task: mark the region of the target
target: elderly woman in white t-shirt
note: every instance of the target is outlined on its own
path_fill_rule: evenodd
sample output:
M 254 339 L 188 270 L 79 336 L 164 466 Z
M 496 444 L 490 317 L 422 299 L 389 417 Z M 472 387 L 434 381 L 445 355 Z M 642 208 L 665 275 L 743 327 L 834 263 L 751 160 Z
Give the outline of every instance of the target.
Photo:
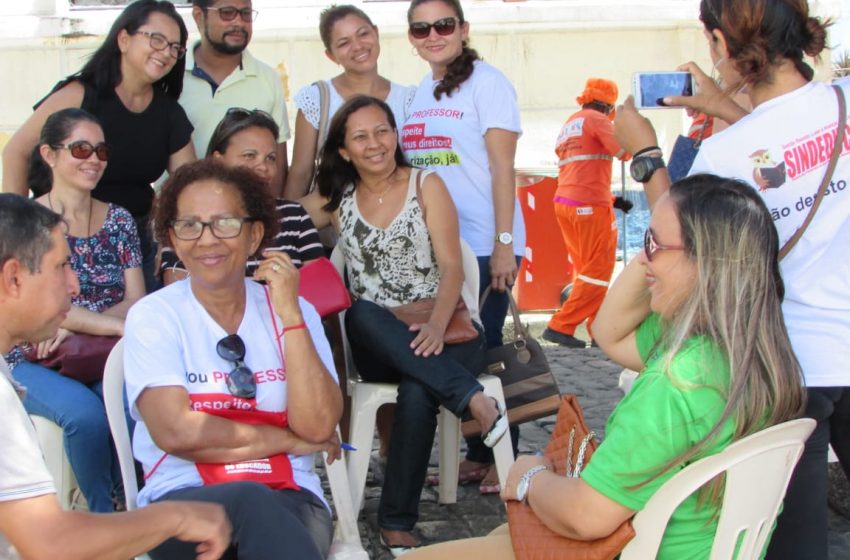
M 139 301 L 128 314 L 124 350 L 127 390 L 136 424 L 134 454 L 144 467 L 146 484 L 138 496 L 140 505 L 166 500 L 187 499 L 222 503 L 234 528 L 232 549 L 242 559 L 290 558 L 299 560 L 326 558 L 332 538 L 332 518 L 313 467 L 315 452 L 327 451 L 332 458 L 338 455 L 340 443 L 334 432 L 343 408 L 330 350 L 317 311 L 298 296 L 298 271 L 285 252 L 266 252 L 252 279 L 245 277 L 246 261 L 274 237 L 278 225 L 273 200 L 256 175 L 241 167 L 230 168 L 206 159 L 180 168 L 169 180 L 160 194 L 155 222 L 158 239 L 172 247 L 191 275 Z M 150 553 L 152 559 L 194 558 L 194 546 L 171 539 Z

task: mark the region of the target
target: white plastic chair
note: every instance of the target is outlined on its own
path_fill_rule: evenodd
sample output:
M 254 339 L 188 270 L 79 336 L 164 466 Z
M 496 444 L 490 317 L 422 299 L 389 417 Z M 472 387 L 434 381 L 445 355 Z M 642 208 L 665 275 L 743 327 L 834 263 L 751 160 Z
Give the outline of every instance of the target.
M 104 373 L 103 386 L 104 399 L 110 427 L 118 456 L 128 510 L 136 509 L 138 492 L 132 451 L 128 429 L 124 412 L 124 397 L 123 338 L 114 347 L 107 360 Z M 345 459 L 344 457 L 330 465 L 325 466 L 337 516 L 334 539 L 329 556 L 329 560 L 368 560 L 368 555 L 361 544 L 355 511 L 352 506 Z M 148 560 L 146 555 L 138 560 Z
M 36 431 L 46 466 L 53 479 L 61 507 L 66 510 L 75 509 L 87 509 L 84 499 L 80 491 L 74 474 L 67 457 L 64 446 L 64 434 L 62 428 L 53 422 L 40 416 L 29 415 Z
M 734 443 L 718 454 L 700 460 L 688 466 L 665 483 L 634 518 L 635 538 L 627 544 L 620 556 L 620 560 L 643 560 L 656 557 L 660 543 L 670 517 L 683 500 L 717 475 L 725 472 L 726 479 L 724 496 L 710 560 L 727 560 L 732 559 L 738 539 L 742 541 L 736 560 L 757 559 L 765 547 L 794 468 L 803 450 L 804 443 L 816 426 L 815 420 L 803 418 L 770 427 Z
M 355 510 L 359 511 L 362 506 L 376 422 L 377 409 L 382 405 L 396 402 L 398 385 L 394 384 L 365 382 L 360 379 L 353 361 L 344 326 L 344 316 L 340 317 L 348 376 L 347 390 L 351 400 L 350 443 L 359 451 L 347 452 L 349 478 Z M 456 502 L 460 456 L 460 419 L 442 406 L 438 415 L 439 491 L 439 503 L 448 504 Z M 479 276 L 477 260 L 470 247 L 461 239 L 462 261 L 465 278 L 461 294 L 471 315 L 476 321 L 480 321 L 478 308 Z M 504 485 L 510 467 L 514 459 L 509 431 L 493 449 L 496 467 L 500 484 Z M 477 378 L 487 395 L 496 399 L 505 407 L 505 400 L 500 378 L 489 375 L 482 375 Z M 333 252 L 331 258 L 340 275 L 344 275 L 344 258 L 338 246 Z

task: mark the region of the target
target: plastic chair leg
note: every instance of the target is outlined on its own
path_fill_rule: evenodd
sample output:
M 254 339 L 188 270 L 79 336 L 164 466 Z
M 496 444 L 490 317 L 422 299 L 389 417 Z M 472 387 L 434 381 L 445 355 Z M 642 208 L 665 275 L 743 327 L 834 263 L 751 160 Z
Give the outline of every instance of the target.
M 506 481 L 508 472 L 514 461 L 513 448 L 509 429 L 499 442 L 493 449 L 494 459 L 500 485 L 504 486 Z M 498 377 L 487 375 L 483 375 L 478 378 L 479 383 L 483 384 L 486 395 L 496 398 L 504 407 L 505 399 L 501 382 Z
M 439 460 L 439 494 L 438 503 L 443 504 L 454 504 L 457 500 L 457 493 L 460 457 L 460 422 L 457 416 L 441 406 L 438 418 L 439 442 L 438 446 Z
M 350 442 L 358 451 L 346 452 L 346 459 L 348 463 L 348 474 L 351 490 L 353 507 L 355 512 L 359 512 L 362 506 L 376 422 L 377 409 L 383 404 L 395 402 L 397 391 L 397 386 L 387 384 L 357 383 L 352 396 L 352 415 L 350 423 Z

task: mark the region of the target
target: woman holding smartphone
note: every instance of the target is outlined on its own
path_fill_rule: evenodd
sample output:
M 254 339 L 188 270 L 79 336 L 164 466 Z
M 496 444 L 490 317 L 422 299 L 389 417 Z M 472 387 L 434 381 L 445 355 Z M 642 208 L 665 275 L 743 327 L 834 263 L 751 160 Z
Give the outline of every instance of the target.
M 803 56 L 817 57 L 826 47 L 826 23 L 810 15 L 806 0 L 767 1 L 701 0 L 700 15 L 714 67 L 727 86 L 724 92 L 693 62 L 680 67 L 693 75 L 699 90 L 694 97 L 667 97 L 664 104 L 692 108 L 734 124 L 703 142 L 690 173 L 709 172 L 746 181 L 757 191 L 771 212 L 782 246 L 803 226 L 824 177 L 839 126 L 837 93 L 846 99 L 846 83 L 836 92 L 826 84 L 812 81 L 813 71 Z M 850 173 L 850 159 L 846 154 L 849 140 L 844 140 L 844 152 L 839 159 L 822 203 L 800 239 L 780 262 L 787 290 L 782 309 L 792 346 L 801 364 L 808 395 L 806 414 L 818 422 L 791 480 L 767 556 L 769 560 L 788 558 L 827 559 L 827 449 L 831 444 L 845 472 L 850 474 L 850 376 L 845 365 L 850 361 L 850 265 L 846 257 L 850 231 L 850 198 L 843 187 Z M 651 125 L 627 101 L 614 124 L 622 145 L 634 153 L 644 152 L 649 168 L 659 163 L 656 135 Z M 642 175 L 650 205 L 670 187 L 665 169 Z M 729 92 L 745 91 L 754 109 L 749 113 L 731 99 Z M 816 161 L 808 157 L 808 145 L 816 145 Z
M 412 165 L 436 171 L 446 185 L 458 212 L 461 236 L 471 247 L 478 258 L 481 291 L 492 286 L 493 291 L 480 310 L 488 347 L 500 346 L 508 304 L 506 292 L 514 282 L 520 258 L 525 246 L 525 230 L 515 193 L 514 157 L 521 128 L 516 93 L 510 81 L 497 69 L 482 61 L 474 50 L 468 46 L 469 27 L 458 0 L 412 0 L 408 12 L 408 37 L 415 50 L 430 66 L 430 71 L 419 84 L 402 131 L 402 146 L 406 156 Z M 461 466 L 461 481 L 484 480 L 482 491 L 499 491 L 492 453 L 476 438 L 469 441 L 467 459 Z M 512 439 L 516 447 L 518 430 L 512 428 Z

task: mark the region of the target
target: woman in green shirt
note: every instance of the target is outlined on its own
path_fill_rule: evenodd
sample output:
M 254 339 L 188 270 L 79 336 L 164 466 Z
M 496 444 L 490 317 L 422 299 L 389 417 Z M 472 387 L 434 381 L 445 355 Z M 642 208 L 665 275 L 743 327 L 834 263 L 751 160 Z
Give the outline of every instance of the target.
M 688 464 L 726 448 L 732 442 L 770 426 L 800 416 L 804 400 L 800 370 L 789 343 L 780 308 L 784 287 L 778 271 L 778 238 L 768 210 L 754 189 L 738 181 L 709 175 L 697 175 L 679 181 L 655 204 L 643 251 L 629 263 L 607 295 L 594 324 L 595 339 L 613 360 L 640 373 L 630 393 L 618 405 L 607 422 L 605 439 L 578 479 L 555 475 L 545 457 L 521 456 L 512 467 L 502 494 L 504 500 L 517 500 L 517 484 L 524 474 L 538 465 L 549 467 L 534 474 L 524 499 L 550 529 L 575 539 L 592 540 L 606 536 L 642 508 L 658 488 Z M 709 493 L 689 497 L 673 512 L 657 558 L 708 558 L 713 543 L 717 497 Z M 459 557 L 472 550 L 493 560 L 514 559 L 508 532 L 498 528 L 495 535 L 434 546 L 409 555 L 409 559 Z M 698 497 L 708 498 L 701 506 Z

